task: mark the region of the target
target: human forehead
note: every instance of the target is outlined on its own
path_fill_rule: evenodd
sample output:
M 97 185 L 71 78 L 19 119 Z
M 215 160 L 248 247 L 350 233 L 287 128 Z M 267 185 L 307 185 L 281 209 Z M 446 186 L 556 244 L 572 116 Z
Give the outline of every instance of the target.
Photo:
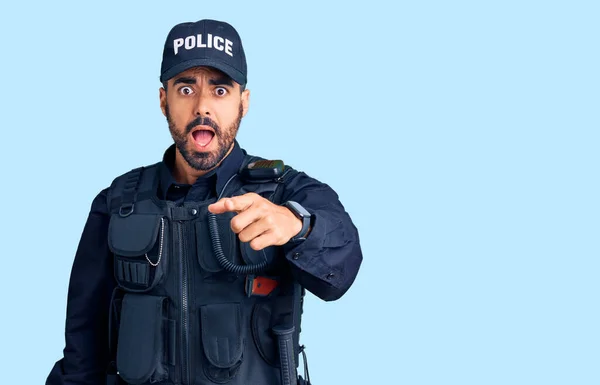
M 193 78 L 197 80 L 224 79 L 230 80 L 232 84 L 235 83 L 230 77 L 221 71 L 211 67 L 193 67 L 174 76 L 170 81 L 172 83 L 181 78 Z

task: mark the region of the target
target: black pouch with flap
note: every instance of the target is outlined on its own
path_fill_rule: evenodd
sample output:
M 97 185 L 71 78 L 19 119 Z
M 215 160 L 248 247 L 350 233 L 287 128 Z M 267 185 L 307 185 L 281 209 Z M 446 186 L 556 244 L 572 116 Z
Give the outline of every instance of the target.
M 110 250 L 114 253 L 114 272 L 115 278 L 121 287 L 132 292 L 144 292 L 150 290 L 160 283 L 167 273 L 168 243 L 167 219 L 158 214 L 133 214 L 123 218 L 117 214 L 113 214 L 110 221 L 108 235 L 108 242 Z

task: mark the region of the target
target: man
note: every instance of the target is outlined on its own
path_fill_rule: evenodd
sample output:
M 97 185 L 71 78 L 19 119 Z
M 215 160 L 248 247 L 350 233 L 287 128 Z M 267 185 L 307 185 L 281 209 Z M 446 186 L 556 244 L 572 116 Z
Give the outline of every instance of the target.
M 230 24 L 211 20 L 176 25 L 166 38 L 161 73 L 160 105 L 175 143 L 167 149 L 161 162 L 124 173 L 95 198 L 74 260 L 68 294 L 64 357 L 54 365 L 46 385 L 70 384 L 307 384 L 309 379 L 296 372 L 303 347 L 298 343 L 304 289 L 329 302 L 342 297 L 354 281 L 363 258 L 356 229 L 332 188 L 279 161 L 271 161 L 247 154 L 236 140 L 238 128 L 249 107 L 245 56 L 239 35 Z

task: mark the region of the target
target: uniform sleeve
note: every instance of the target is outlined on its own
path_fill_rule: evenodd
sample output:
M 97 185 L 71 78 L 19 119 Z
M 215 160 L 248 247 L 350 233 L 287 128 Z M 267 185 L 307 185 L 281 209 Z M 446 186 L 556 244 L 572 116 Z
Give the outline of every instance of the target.
M 355 280 L 362 262 L 362 254 L 358 231 L 339 199 L 338 195 L 330 186 L 310 177 L 303 172 L 299 172 L 287 182 L 282 198 L 283 203 L 289 200 L 299 202 L 312 216 L 311 231 L 305 241 L 296 245 L 288 244 L 284 246 L 286 258 L 290 263 L 292 272 L 299 283 L 316 296 L 326 301 L 332 301 L 341 298 L 347 291 Z
M 107 234 L 109 219 L 107 212 L 106 194 L 107 190 L 103 190 L 94 200 L 81 237 L 72 267 L 68 291 L 65 331 L 65 345 L 62 358 L 55 363 L 46 381 L 46 385 L 106 385 L 106 370 L 108 363 L 108 333 L 107 329 L 110 300 L 115 283 L 112 272 L 112 262 L 107 242 Z

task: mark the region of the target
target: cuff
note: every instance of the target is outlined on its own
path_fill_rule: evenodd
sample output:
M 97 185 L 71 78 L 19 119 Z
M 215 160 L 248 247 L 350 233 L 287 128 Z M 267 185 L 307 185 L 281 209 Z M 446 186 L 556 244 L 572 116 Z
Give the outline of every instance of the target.
M 285 256 L 288 261 L 299 269 L 307 272 L 316 277 L 337 287 L 343 282 L 343 275 L 341 270 L 331 266 L 325 262 L 324 256 L 326 252 L 325 242 L 327 234 L 335 229 L 327 229 L 328 222 L 324 218 L 320 218 L 312 213 L 311 224 L 311 230 L 305 240 L 298 243 L 289 243 L 284 246 Z

